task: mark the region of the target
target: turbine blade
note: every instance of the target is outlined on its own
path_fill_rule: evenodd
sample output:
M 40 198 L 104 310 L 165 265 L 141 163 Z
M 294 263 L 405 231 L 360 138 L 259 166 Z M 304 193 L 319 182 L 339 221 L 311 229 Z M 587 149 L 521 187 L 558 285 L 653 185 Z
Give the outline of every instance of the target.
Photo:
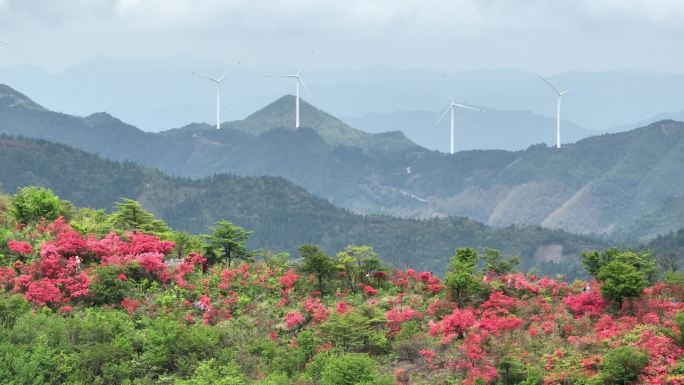
M 192 75 L 200 77 L 214 82 L 219 82 L 219 80 L 203 75 L 195 72 L 189 71 Z
M 278 78 L 291 78 L 299 76 L 297 75 L 265 75 L 265 77 L 269 77 L 273 78 L 277 77 Z
M 452 104 L 450 104 L 444 111 L 440 117 L 435 121 L 433 125 L 437 125 L 446 115 L 448 111 L 449 112 L 452 107 Z
M 300 75 L 303 71 L 310 60 L 314 52 L 315 52 L 316 46 L 314 45 L 308 56 L 306 60 L 297 73 L 297 75 Z
M 313 98 L 312 95 L 309 90 L 305 84 L 303 80 L 300 76 L 297 76 L 297 78 L 299 82 L 303 87 L 306 92 L 309 96 L 310 102 L 313 102 Z
M 458 107 L 468 109 L 477 111 L 481 112 L 483 111 L 477 108 L 471 107 L 465 105 L 454 103 L 453 104 L 453 105 Z
M 541 76 L 542 75 L 537 74 L 537 76 L 541 79 L 548 85 L 557 93 L 555 94 L 560 94 L 560 93 L 548 80 Z
M 244 59 L 245 58 L 241 58 L 234 66 L 226 70 L 217 80 L 219 82 L 221 82 L 226 76 L 227 75 L 238 67 Z

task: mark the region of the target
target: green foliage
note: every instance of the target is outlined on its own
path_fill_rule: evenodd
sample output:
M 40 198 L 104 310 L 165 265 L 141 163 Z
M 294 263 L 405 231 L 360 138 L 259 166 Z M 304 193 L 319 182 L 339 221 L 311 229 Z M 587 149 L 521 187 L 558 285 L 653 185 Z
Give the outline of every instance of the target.
M 684 346 L 684 312 L 681 312 L 681 311 L 676 313 L 675 318 L 675 324 L 676 324 L 679 331 L 679 334 L 674 337 L 674 338 L 680 346 Z
M 371 324 L 371 320 L 360 313 L 361 312 L 354 311 L 342 314 L 333 314 L 324 322 L 320 325 L 320 329 L 323 339 L 330 341 L 336 346 L 346 351 L 355 352 L 363 350 L 369 342 L 372 333 Z
M 315 245 L 302 245 L 299 249 L 300 255 L 302 259 L 302 262 L 299 269 L 302 273 L 309 274 L 313 274 L 318 278 L 319 292 L 324 293 L 324 280 L 335 271 L 335 264 L 332 258 L 328 256 L 325 252 Z
M 611 262 L 601 268 L 598 274 L 597 279 L 602 282 L 601 289 L 602 296 L 606 299 L 615 302 L 619 309 L 622 305 L 624 299 L 634 299 L 639 298 L 642 294 L 644 289 L 649 285 L 644 274 L 632 265 L 621 262 Z
M 118 276 L 121 274 L 127 274 L 127 270 L 119 266 L 113 265 L 97 266 L 93 272 L 94 278 L 90 281 L 89 291 L 92 296 L 93 300 L 96 304 L 118 304 L 126 297 L 130 296 L 133 290 L 133 283 L 128 280 L 123 280 Z
M 0 193 L 0 228 L 6 229 L 11 227 L 10 220 L 10 210 L 12 203 L 11 197 Z
M 598 277 L 602 268 L 612 262 L 618 262 L 631 265 L 637 270 L 644 274 L 645 278 L 650 282 L 654 282 L 657 275 L 657 268 L 656 263 L 652 256 L 649 252 L 637 252 L 613 248 L 602 251 L 595 251 L 583 253 L 582 258 L 582 262 L 588 272 L 594 277 L 598 279 Z
M 357 283 L 368 275 L 374 272 L 380 267 L 381 263 L 377 253 L 369 246 L 358 246 L 350 245 L 337 254 L 337 268 L 345 273 L 345 279 L 347 282 L 347 287 L 352 291 L 357 290 Z
M 139 202 L 128 198 L 124 198 L 119 202 L 115 202 L 115 211 L 109 217 L 109 226 L 120 232 L 131 231 L 139 231 L 150 234 L 161 235 L 167 233 L 171 230 L 164 221 L 156 218 L 154 214 L 144 209 Z
M 187 326 L 181 324 L 171 317 L 160 317 L 150 321 L 140 342 L 144 351 L 140 357 L 146 370 L 153 372 L 168 372 L 177 371 L 182 375 L 188 375 L 191 369 L 195 367 L 199 362 L 208 359 L 218 344 L 219 331 L 215 328 L 203 325 Z
M 603 364 L 601 366 L 601 376 L 605 385 L 628 385 L 636 382 L 641 371 L 645 368 L 649 361 L 647 354 L 634 347 L 628 346 L 623 346 L 608 351 L 605 355 Z
M 216 223 L 216 226 L 210 228 L 211 234 L 205 236 L 208 246 L 206 255 L 211 263 L 216 263 L 225 260 L 228 267 L 230 267 L 232 260 L 236 259 L 241 260 L 250 260 L 252 256 L 246 245 L 247 240 L 252 233 L 228 221 L 223 220 Z
M 194 235 L 179 231 L 173 231 L 167 235 L 167 239 L 175 243 L 175 248 L 173 253 L 176 258 L 180 259 L 185 256 L 192 252 L 202 253 L 204 250 L 204 241 L 201 236 Z
M 268 378 L 258 381 L 252 382 L 252 385 L 290 385 L 291 382 L 287 375 L 283 373 L 271 373 Z
M 29 186 L 21 189 L 14 195 L 9 212 L 12 217 L 19 223 L 26 224 L 36 224 L 43 218 L 49 221 L 54 220 L 62 214 L 63 203 L 51 190 L 33 186 Z
M 478 260 L 478 255 L 473 249 L 467 248 L 461 248 L 456 250 L 456 255 L 451 259 L 446 276 L 445 283 L 455 301 L 462 307 L 467 297 L 477 290 L 479 284 L 477 279 L 474 275 L 475 266 Z
M 327 361 L 323 369 L 321 376 L 321 385 L 355 385 L 369 383 L 373 380 L 376 367 L 376 363 L 368 355 L 361 353 L 345 353 Z
M 504 275 L 513 271 L 519 264 L 519 257 L 514 256 L 506 258 L 503 258 L 501 251 L 486 247 L 481 256 L 481 257 L 485 264 L 485 271 L 490 271 L 495 273 L 498 275 Z
M 528 377 L 528 370 L 524 364 L 517 359 L 512 357 L 505 357 L 500 360 L 497 368 L 497 372 L 499 376 L 497 383 L 497 385 L 509 385 L 526 384 Z
M 110 225 L 108 216 L 104 209 L 77 208 L 73 212 L 73 214 L 70 219 L 70 226 L 83 234 L 93 234 L 99 237 L 102 237 L 113 230 Z
M 213 360 L 211 360 L 200 363 L 192 377 L 186 380 L 179 380 L 174 383 L 177 385 L 244 385 L 245 382 L 239 367 L 234 363 L 226 363 L 219 365 Z

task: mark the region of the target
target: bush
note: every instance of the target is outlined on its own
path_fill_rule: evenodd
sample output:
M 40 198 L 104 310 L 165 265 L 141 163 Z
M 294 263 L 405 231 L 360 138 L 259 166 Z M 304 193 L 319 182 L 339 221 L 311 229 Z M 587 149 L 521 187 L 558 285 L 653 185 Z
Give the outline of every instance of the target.
M 528 375 L 525 365 L 517 359 L 510 357 L 503 357 L 499 363 L 497 371 L 499 378 L 497 385 L 507 385 L 522 384 L 527 379 Z
M 186 380 L 180 380 L 176 382 L 176 385 L 241 385 L 245 384 L 242 374 L 238 365 L 234 363 L 229 363 L 218 365 L 212 360 L 211 360 L 200 363 L 192 377 Z
M 344 349 L 346 351 L 360 351 L 365 347 L 372 331 L 370 327 L 370 320 L 366 317 L 357 311 L 341 314 L 333 314 L 324 322 L 320 326 L 321 335 L 324 340 L 328 340 L 332 342 L 334 346 Z
M 630 384 L 638 380 L 640 374 L 649 361 L 647 354 L 634 347 L 627 346 L 611 350 L 605 355 L 603 364 L 601 370 L 601 375 L 603 380 L 606 385 L 625 385 Z
M 374 378 L 376 364 L 368 355 L 361 353 L 347 353 L 339 356 L 334 359 L 328 361 L 322 371 L 321 382 L 322 385 L 356 385 L 360 383 L 370 383 Z
M 89 291 L 93 298 L 95 304 L 119 304 L 123 299 L 131 294 L 133 290 L 133 283 L 127 277 L 126 272 L 122 267 L 110 265 L 98 266 L 93 272 L 94 279 L 90 282 Z

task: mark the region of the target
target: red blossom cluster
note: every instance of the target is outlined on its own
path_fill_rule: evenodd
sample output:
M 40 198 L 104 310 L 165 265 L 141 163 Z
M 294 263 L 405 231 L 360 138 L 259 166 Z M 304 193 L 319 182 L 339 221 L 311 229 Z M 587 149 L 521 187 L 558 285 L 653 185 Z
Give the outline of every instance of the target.
M 32 254 L 33 252 L 33 248 L 31 244 L 30 243 L 21 241 L 9 240 L 7 244 L 10 251 L 16 252 L 18 254 L 23 255 Z
M 291 311 L 286 314 L 284 319 L 287 329 L 291 329 L 304 323 L 305 319 L 302 314 L 298 311 Z

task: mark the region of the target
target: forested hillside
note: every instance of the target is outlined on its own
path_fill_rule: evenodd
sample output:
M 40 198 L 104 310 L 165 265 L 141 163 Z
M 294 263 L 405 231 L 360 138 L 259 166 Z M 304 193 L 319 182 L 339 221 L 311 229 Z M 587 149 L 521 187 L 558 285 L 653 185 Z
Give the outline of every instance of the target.
M 195 124 L 157 134 L 143 132 L 103 113 L 81 118 L 47 111 L 21 94 L 4 85 L 0 90 L 0 132 L 42 138 L 71 145 L 112 159 L 131 160 L 157 168 L 169 174 L 198 177 L 227 172 L 248 176 L 281 176 L 340 206 L 358 213 L 378 213 L 417 218 L 463 216 L 492 226 L 503 227 L 513 224 L 535 225 L 577 233 L 596 234 L 622 240 L 635 238 L 646 240 L 680 228 L 684 205 L 678 204 L 684 193 L 684 139 L 684 123 L 663 121 L 628 132 L 588 138 L 558 150 L 541 144 L 518 152 L 496 151 L 467 151 L 449 155 L 427 150 L 412 143 L 400 133 L 368 134 L 354 129 L 308 104 L 302 103 L 302 129 L 292 130 L 292 97 L 282 98 L 242 121 L 228 122 L 219 131 L 206 124 Z
M 574 276 L 577 272 L 578 255 L 581 251 L 606 245 L 602 241 L 530 226 L 517 226 L 495 229 L 471 220 L 453 217 L 422 220 L 402 219 L 385 216 L 363 216 L 340 209 L 282 178 L 266 177 L 240 177 L 232 175 L 216 175 L 199 181 L 165 175 L 157 171 L 133 164 L 108 161 L 72 148 L 39 140 L 3 137 L 0 141 L 0 180 L 6 192 L 12 193 L 27 185 L 36 185 L 50 188 L 62 198 L 79 205 L 96 208 L 112 208 L 114 203 L 125 197 L 135 199 L 176 228 L 197 233 L 206 231 L 207 227 L 219 220 L 227 219 L 255 232 L 250 239 L 251 247 L 283 250 L 293 252 L 303 243 L 317 244 L 330 252 L 335 252 L 350 244 L 368 244 L 374 246 L 383 258 L 397 266 L 409 265 L 437 272 L 442 270 L 446 260 L 456 247 L 495 247 L 508 254 L 521 256 L 524 269 L 536 268 L 549 273 L 564 272 Z

